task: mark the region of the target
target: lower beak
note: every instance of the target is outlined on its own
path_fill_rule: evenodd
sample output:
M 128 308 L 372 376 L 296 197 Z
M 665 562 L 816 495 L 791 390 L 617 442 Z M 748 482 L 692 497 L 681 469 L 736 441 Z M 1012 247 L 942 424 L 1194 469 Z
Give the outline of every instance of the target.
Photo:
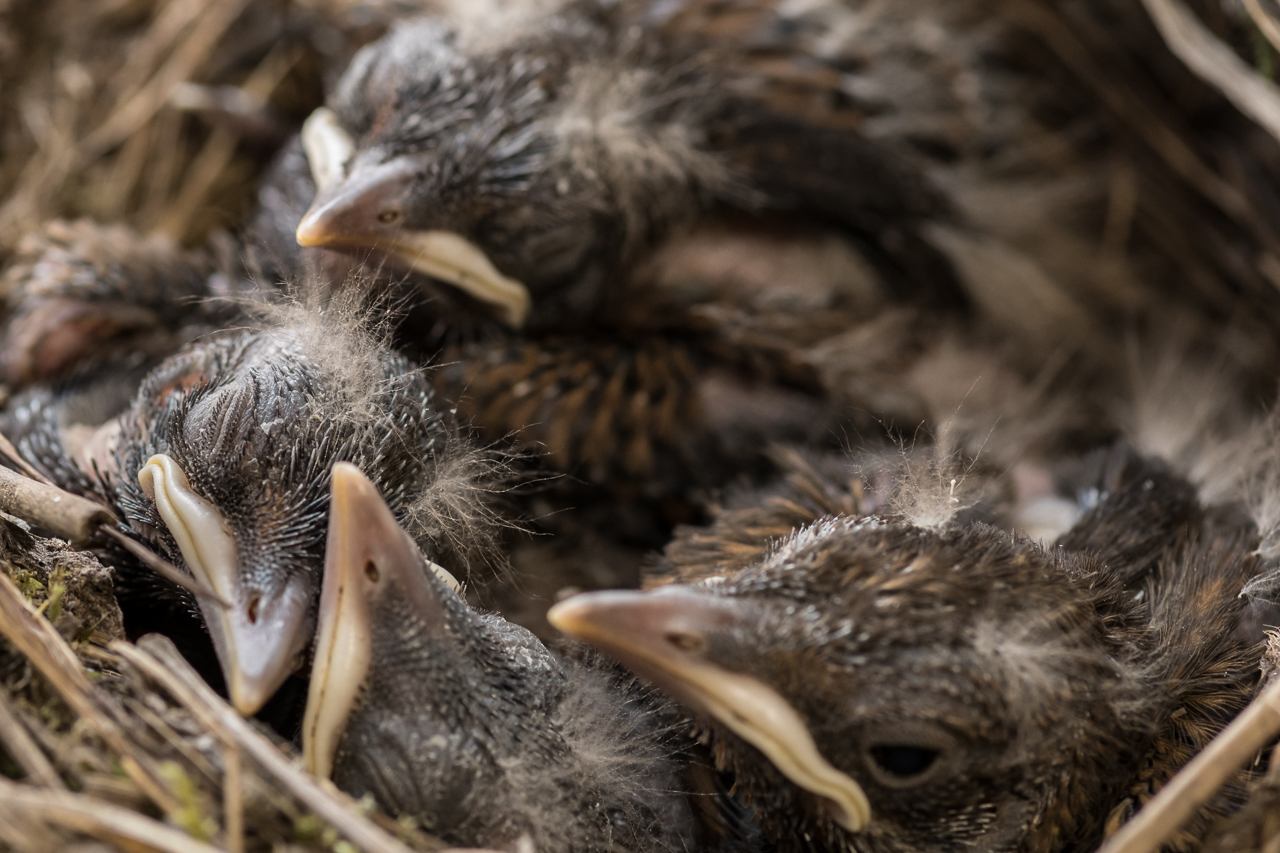
M 369 672 L 373 645 L 373 600 L 379 585 L 397 571 L 422 572 L 422 561 L 372 483 L 353 464 L 337 463 L 332 470 L 329 526 L 317 629 L 316 648 L 303 725 L 303 751 L 305 767 L 318 777 L 330 777 L 342 734 Z

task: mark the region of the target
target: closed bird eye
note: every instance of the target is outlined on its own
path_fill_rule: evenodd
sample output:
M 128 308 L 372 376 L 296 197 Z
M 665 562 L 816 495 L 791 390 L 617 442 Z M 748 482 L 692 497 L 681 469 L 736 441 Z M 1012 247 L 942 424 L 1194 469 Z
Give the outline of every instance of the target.
M 901 722 L 885 728 L 868 738 L 865 732 L 861 741 L 866 745 L 862 754 L 863 762 L 870 777 L 883 787 L 894 789 L 909 789 L 936 781 L 956 766 L 955 759 L 963 747 L 951 734 L 934 725 L 909 722 Z
M 940 755 L 939 750 L 921 746 L 892 744 L 875 746 L 869 749 L 869 754 L 874 765 L 885 775 L 900 782 L 910 782 L 926 774 L 936 763 Z

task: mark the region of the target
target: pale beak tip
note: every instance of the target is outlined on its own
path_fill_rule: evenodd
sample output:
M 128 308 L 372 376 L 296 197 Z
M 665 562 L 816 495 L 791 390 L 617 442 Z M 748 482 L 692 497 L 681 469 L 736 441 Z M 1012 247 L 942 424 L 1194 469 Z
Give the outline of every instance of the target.
M 546 617 L 552 626 L 563 632 L 588 641 L 605 639 L 616 636 L 621 625 L 628 624 L 637 604 L 642 605 L 647 600 L 643 592 L 627 590 L 605 590 L 578 594 L 558 603 L 549 609 Z
M 585 603 L 581 600 L 586 596 L 579 595 L 557 603 L 548 610 L 546 617 L 549 623 L 558 630 L 567 634 L 576 635 L 587 623 L 587 615 L 590 611 L 589 602 Z
M 319 217 L 309 211 L 296 228 L 295 238 L 298 245 L 304 247 L 323 247 L 326 243 L 326 235 Z
M 334 464 L 331 473 L 331 481 L 333 485 L 345 487 L 368 479 L 359 468 L 350 462 L 340 461 Z
M 232 705 L 240 715 L 247 718 L 258 712 L 270 697 L 271 693 L 264 689 L 265 684 L 253 682 L 249 683 L 241 677 L 233 677 L 229 690 Z

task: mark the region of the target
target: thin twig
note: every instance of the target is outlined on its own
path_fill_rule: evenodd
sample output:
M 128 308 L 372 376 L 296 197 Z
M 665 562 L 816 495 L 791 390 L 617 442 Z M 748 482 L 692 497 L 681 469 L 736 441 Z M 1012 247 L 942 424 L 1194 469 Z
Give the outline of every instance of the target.
M 33 738 L 5 692 L 0 689 L 0 738 L 9 756 L 19 765 L 30 780 L 47 788 L 65 789 L 65 784 L 53 766 Z
M 0 510 L 49 531 L 55 536 L 65 540 L 78 549 L 85 548 L 99 528 L 116 522 L 113 514 L 103 506 L 65 491 L 55 486 L 45 484 L 0 466 Z
M 211 588 L 192 576 L 182 572 L 148 548 L 125 534 L 113 526 L 105 525 L 99 529 L 106 535 L 114 539 L 150 569 L 175 584 L 199 597 L 209 599 L 224 608 L 231 607 L 230 603 Z
M 204 146 L 186 169 L 187 178 L 160 218 L 160 229 L 180 242 L 187 237 L 191 222 L 234 155 L 240 135 L 227 127 L 219 127 L 214 129 Z M 301 53 L 276 46 L 259 64 L 242 87 L 242 91 L 259 106 L 264 105 L 275 89 L 299 60 Z
M 1280 87 L 1255 72 L 1203 25 L 1180 0 L 1142 0 L 1144 5 L 1171 51 L 1199 77 L 1217 89 L 1241 111 L 1280 141 Z
M 233 742 L 223 742 L 222 749 L 224 767 L 223 790 L 223 800 L 225 821 L 224 832 L 224 842 L 227 853 L 244 853 L 244 826 L 241 755 L 239 746 Z
M 1089 48 L 1072 33 L 1070 27 L 1054 12 L 1028 0 L 1008 0 L 1004 7 L 1008 17 L 1017 24 L 1037 34 L 1072 72 L 1092 88 L 1110 112 L 1128 125 L 1170 168 L 1231 218 L 1267 243 L 1265 236 L 1255 223 L 1257 215 L 1244 195 L 1214 172 L 1173 128 L 1169 127 L 1152 108 L 1141 99 L 1129 95 L 1119 87 L 1096 64 Z
M 26 786 L 0 777 L 0 809 L 19 813 L 23 821 L 37 820 L 71 829 L 107 842 L 128 841 L 130 849 L 147 849 L 169 853 L 218 853 L 216 848 L 194 839 L 184 832 L 125 808 L 107 803 L 89 796 Z
M 273 744 L 257 731 L 208 686 L 184 659 L 170 640 L 160 635 L 147 635 L 135 646 L 118 640 L 109 647 L 160 685 L 219 739 L 230 739 L 268 774 L 280 782 L 304 804 L 357 847 L 369 853 L 411 853 L 411 849 L 358 813 L 351 799 L 335 790 L 328 790 L 294 764 Z
M 169 58 L 140 89 L 116 108 L 108 118 L 82 141 L 79 152 L 82 158 L 94 157 L 122 142 L 151 118 L 165 105 L 174 86 L 190 77 L 207 58 L 213 48 L 248 4 L 248 0 L 220 0 L 204 7 L 201 17 L 183 42 L 175 47 Z
M 0 433 L 0 452 L 22 467 L 31 479 L 24 478 L 0 466 L 0 510 L 45 529 L 68 542 L 75 548 L 83 550 L 89 546 L 94 534 L 100 531 L 114 539 L 151 570 L 196 596 L 211 600 L 225 608 L 231 606 L 229 602 L 201 581 L 181 571 L 151 550 L 114 527 L 116 518 L 106 507 L 66 491 L 55 485 L 28 464 L 4 436 Z
M 1212 798 L 1229 777 L 1250 760 L 1280 733 L 1280 679 L 1266 687 L 1236 719 L 1225 729 L 1195 758 L 1186 765 L 1143 808 L 1100 848 L 1099 853 L 1153 853 L 1175 834 L 1200 806 Z

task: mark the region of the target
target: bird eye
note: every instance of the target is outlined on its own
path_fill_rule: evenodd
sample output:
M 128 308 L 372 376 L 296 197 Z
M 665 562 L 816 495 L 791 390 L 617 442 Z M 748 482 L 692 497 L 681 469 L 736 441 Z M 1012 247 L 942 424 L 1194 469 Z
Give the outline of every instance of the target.
M 868 751 L 874 765 L 888 781 L 901 783 L 914 781 L 929 771 L 935 764 L 940 755 L 939 750 L 920 746 L 891 744 L 871 747 Z
M 385 224 L 391 224 L 399 220 L 401 216 L 401 211 L 397 208 L 389 208 L 378 214 L 378 220 Z

